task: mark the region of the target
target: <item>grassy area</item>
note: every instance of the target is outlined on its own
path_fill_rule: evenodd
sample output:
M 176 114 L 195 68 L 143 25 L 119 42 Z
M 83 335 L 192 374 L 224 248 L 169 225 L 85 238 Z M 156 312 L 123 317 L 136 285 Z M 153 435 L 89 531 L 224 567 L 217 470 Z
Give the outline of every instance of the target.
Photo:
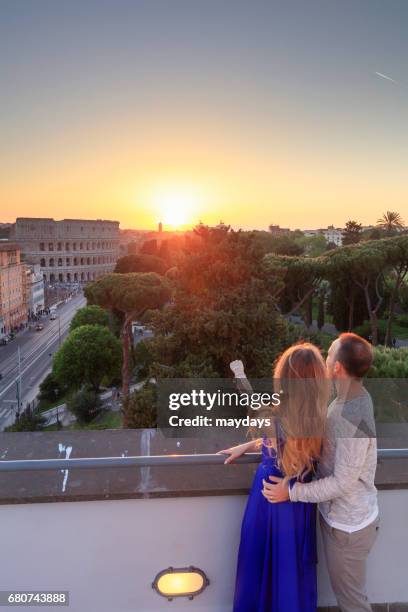
M 398 325 L 398 320 L 394 320 L 392 327 L 392 334 L 394 338 L 400 339 L 404 339 L 404 340 L 408 339 L 408 328 L 404 326 Z M 379 327 L 381 331 L 385 334 L 386 333 L 387 321 L 382 318 L 379 322 Z
M 398 320 L 394 320 L 392 327 L 392 337 L 401 340 L 408 340 L 408 327 L 399 324 Z M 365 321 L 362 326 L 357 326 L 353 331 L 367 338 L 371 335 L 371 327 L 369 321 Z M 387 319 L 379 319 L 378 322 L 379 333 L 379 337 L 380 343 L 383 343 L 385 337 L 387 325 Z
M 45 400 L 41 400 L 38 405 L 38 410 L 41 412 L 48 410 L 57 406 L 59 406 L 66 403 L 69 399 L 70 395 L 71 394 L 67 393 L 57 399 L 53 401 Z
M 408 340 L 408 327 L 398 324 L 398 315 L 394 319 L 392 327 L 392 335 L 396 338 L 402 340 Z M 379 319 L 378 323 L 380 331 L 385 335 L 387 326 L 387 319 Z M 314 300 L 312 310 L 313 320 L 317 320 L 318 314 L 318 305 Z M 333 315 L 325 313 L 325 323 L 333 323 Z M 367 321 L 366 323 L 368 326 L 369 324 Z
M 75 422 L 66 427 L 58 428 L 56 424 L 45 427 L 44 431 L 72 430 L 94 430 L 117 429 L 122 428 L 123 422 L 122 414 L 119 412 L 108 410 L 109 411 L 104 411 L 99 415 L 90 423 L 86 425 L 80 425 L 79 423 Z
M 123 422 L 123 418 L 121 413 L 116 411 L 108 410 L 109 411 L 104 411 L 99 415 L 89 424 L 85 426 L 81 426 L 77 423 L 73 423 L 70 427 L 73 429 L 117 429 L 122 428 Z

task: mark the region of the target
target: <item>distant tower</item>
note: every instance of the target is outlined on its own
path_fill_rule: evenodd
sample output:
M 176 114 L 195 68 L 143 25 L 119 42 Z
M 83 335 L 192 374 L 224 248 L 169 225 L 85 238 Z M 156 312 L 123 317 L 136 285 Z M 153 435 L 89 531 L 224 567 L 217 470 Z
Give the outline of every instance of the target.
M 161 233 L 162 233 L 162 222 L 159 222 L 158 227 L 158 232 Z

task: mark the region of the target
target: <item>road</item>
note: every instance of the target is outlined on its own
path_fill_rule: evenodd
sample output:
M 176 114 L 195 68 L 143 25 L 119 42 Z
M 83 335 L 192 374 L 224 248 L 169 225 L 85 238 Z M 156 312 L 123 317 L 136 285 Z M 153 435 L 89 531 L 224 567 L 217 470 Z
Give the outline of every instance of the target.
M 0 346 L 0 370 L 2 377 L 0 384 L 0 431 L 13 422 L 15 411 L 17 407 L 16 394 L 17 387 L 16 382 L 19 376 L 18 349 L 20 347 L 21 369 L 21 405 L 25 407 L 27 402 L 32 401 L 38 393 L 38 386 L 51 369 L 52 356 L 58 349 L 59 345 L 67 334 L 70 322 L 76 311 L 87 303 L 81 292 L 57 309 L 57 319 L 52 321 L 47 317 L 42 320 L 44 327 L 43 331 L 28 330 L 24 332 L 6 346 Z

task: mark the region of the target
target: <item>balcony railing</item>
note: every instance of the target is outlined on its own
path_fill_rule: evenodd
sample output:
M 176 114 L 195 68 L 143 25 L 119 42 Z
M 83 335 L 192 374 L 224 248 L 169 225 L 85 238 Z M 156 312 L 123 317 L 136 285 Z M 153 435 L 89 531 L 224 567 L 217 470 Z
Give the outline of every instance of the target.
M 49 470 L 123 468 L 135 467 L 139 468 L 150 467 L 159 467 L 224 464 L 225 456 L 217 454 L 181 454 L 179 455 L 162 455 L 115 457 L 85 458 L 55 459 L 15 460 L 0 460 L 0 472 Z M 378 460 L 408 458 L 408 448 L 399 448 L 397 449 L 378 449 Z M 247 453 L 236 460 L 233 464 L 255 464 L 261 461 L 261 453 Z

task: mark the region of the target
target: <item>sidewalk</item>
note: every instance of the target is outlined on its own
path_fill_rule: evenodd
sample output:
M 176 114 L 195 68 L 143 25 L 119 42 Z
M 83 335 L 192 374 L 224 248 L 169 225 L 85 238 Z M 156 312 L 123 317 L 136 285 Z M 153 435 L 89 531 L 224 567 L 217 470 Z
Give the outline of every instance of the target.
M 66 404 L 65 403 L 44 411 L 41 413 L 47 420 L 46 426 L 57 423 L 57 416 L 63 426 L 67 426 L 76 420 L 75 416 L 71 414 Z M 117 391 L 117 389 L 113 388 L 107 390 L 100 394 L 100 398 L 102 401 L 102 408 L 106 410 L 110 410 L 114 412 L 120 412 L 122 408 L 122 404 L 121 400 L 114 399 L 114 395 Z M 131 393 L 141 388 L 145 384 L 145 380 L 130 386 L 130 391 Z

